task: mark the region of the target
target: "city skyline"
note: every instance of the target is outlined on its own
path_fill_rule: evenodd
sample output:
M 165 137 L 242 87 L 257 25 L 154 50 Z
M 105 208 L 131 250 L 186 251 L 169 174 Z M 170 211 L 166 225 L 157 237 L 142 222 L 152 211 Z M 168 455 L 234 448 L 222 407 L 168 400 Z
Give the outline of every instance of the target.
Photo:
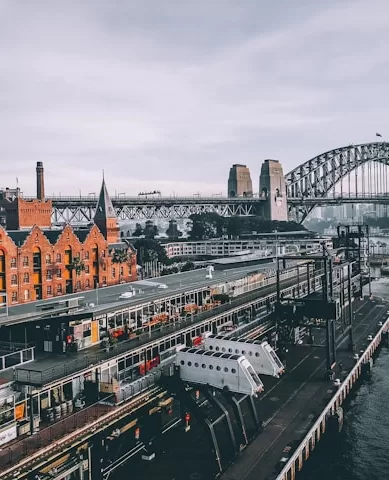
M 79 195 L 99 191 L 103 168 L 110 193 L 137 194 L 141 191 L 159 190 L 164 194 L 226 194 L 229 167 L 236 162 L 250 167 L 254 193 L 258 191 L 259 171 L 264 158 L 280 159 L 285 173 L 301 163 L 325 151 L 353 143 L 375 141 L 375 132 L 386 134 L 383 126 L 387 107 L 386 85 L 388 38 L 386 23 L 387 3 L 381 0 L 329 2 L 316 7 L 306 0 L 291 3 L 279 1 L 277 10 L 263 2 L 246 1 L 227 5 L 219 1 L 188 3 L 170 1 L 164 5 L 125 1 L 109 6 L 87 1 L 77 5 L 39 0 L 30 5 L 13 0 L 0 2 L 0 54 L 2 61 L 0 104 L 2 174 L 0 187 L 15 187 L 17 178 L 24 195 L 35 195 L 34 165 L 38 161 L 44 162 L 46 173 L 46 194 Z

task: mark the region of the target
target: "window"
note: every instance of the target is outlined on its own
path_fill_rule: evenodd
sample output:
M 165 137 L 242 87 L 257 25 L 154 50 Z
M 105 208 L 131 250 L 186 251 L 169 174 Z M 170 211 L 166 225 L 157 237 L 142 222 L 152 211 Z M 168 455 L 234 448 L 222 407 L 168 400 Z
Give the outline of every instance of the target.
M 206 367 L 206 365 L 204 364 L 202 364 L 202 368 L 205 369 Z
M 25 289 L 27 290 L 24 290 L 24 300 L 27 301 L 30 299 L 30 294 L 29 290 Z
M 209 369 L 212 370 L 213 370 L 213 365 L 209 365 Z
M 57 263 L 61 263 L 61 255 L 62 254 L 58 253 L 56 255 L 56 261 Z
M 29 283 L 29 273 L 24 273 L 23 276 L 23 282 L 25 283 Z
M 56 272 L 56 274 L 57 278 L 61 278 L 62 277 L 61 270 L 59 267 Z
M 84 270 L 86 274 L 89 274 L 90 273 L 89 266 L 87 265 L 85 265 L 85 270 Z
M 104 285 L 105 284 L 107 283 L 106 276 L 103 276 L 102 280 Z
M 17 292 L 12 292 L 12 294 L 11 298 L 12 302 L 17 302 Z
M 52 270 L 47 270 L 46 273 L 46 280 L 52 280 Z
M 188 361 L 188 366 L 192 366 L 192 362 Z
M 106 253 L 105 250 L 102 250 L 102 257 L 106 257 Z
M 225 374 L 226 373 L 228 373 L 228 369 L 226 366 L 224 369 Z
M 47 295 L 52 295 L 52 286 L 50 285 L 48 286 L 47 287 Z
M 85 260 L 89 260 L 90 256 L 89 258 L 89 251 L 85 251 L 84 256 Z
M 17 285 L 17 275 L 13 274 L 11 277 L 11 285 Z
M 255 356 L 258 357 L 260 356 L 258 351 L 257 353 L 256 351 Z
M 232 374 L 235 374 L 236 373 L 236 369 L 232 368 L 231 370 Z
M 62 293 L 62 286 L 63 285 L 59 284 L 57 286 L 57 293 Z
M 199 364 L 197 362 L 193 365 L 195 365 L 195 367 L 199 367 Z
M 116 272 L 115 268 L 112 268 L 112 277 L 115 277 L 116 273 Z
M 51 263 L 51 256 L 50 254 L 46 254 L 45 261 L 46 261 L 46 265 L 50 265 Z
M 78 281 L 76 281 L 76 289 L 79 290 L 81 289 L 81 283 L 78 279 Z
M 182 359 L 180 362 L 181 365 L 184 365 L 185 363 L 184 359 L 183 361 Z
M 12 257 L 11 260 L 11 268 L 16 268 L 17 266 L 16 262 L 16 258 L 14 257 Z
M 88 288 L 90 288 L 90 280 L 88 279 L 86 279 L 85 283 L 85 287 Z
M 23 266 L 28 266 L 29 264 L 29 258 L 28 256 L 24 256 L 23 259 Z
M 217 371 L 220 371 L 221 369 L 220 365 L 219 367 L 218 365 L 216 368 Z

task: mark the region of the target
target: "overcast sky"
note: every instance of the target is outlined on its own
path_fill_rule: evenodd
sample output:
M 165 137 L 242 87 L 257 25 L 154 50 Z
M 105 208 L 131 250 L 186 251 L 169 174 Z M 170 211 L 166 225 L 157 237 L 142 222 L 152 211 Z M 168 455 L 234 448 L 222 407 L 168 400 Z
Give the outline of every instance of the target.
M 234 163 L 246 163 L 251 170 L 254 191 L 258 191 L 258 177 L 262 161 L 267 158 L 280 159 L 286 172 L 322 152 L 344 145 L 374 141 L 376 131 L 389 138 L 388 124 L 389 98 L 389 0 L 384 0 L 153 0 L 0 0 L 0 187 L 15 186 L 17 176 L 24 194 L 35 194 L 35 161 L 44 161 L 47 194 L 85 194 L 99 191 L 103 168 L 109 192 L 136 194 L 140 191 L 159 189 L 163 194 L 226 193 L 229 168 Z

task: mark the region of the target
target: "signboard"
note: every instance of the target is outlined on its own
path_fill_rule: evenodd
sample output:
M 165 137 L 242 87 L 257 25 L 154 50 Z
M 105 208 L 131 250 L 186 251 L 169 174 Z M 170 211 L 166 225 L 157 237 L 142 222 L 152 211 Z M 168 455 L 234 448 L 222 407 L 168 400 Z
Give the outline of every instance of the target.
M 8 442 L 17 438 L 17 429 L 16 424 L 0 432 L 0 445 L 2 445 Z

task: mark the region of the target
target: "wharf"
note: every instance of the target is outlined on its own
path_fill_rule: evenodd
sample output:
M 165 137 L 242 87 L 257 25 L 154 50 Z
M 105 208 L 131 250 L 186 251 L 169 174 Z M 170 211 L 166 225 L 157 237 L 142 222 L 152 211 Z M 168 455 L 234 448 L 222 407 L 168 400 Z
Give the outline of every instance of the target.
M 276 477 L 277 464 L 284 455 L 283 450 L 288 446 L 296 447 L 325 407 L 337 389 L 330 381 L 323 380 L 323 375 L 325 368 L 325 352 L 323 347 L 308 348 L 306 354 L 300 361 L 297 356 L 289 363 L 288 374 L 263 395 L 259 404 L 259 410 L 264 422 L 265 429 L 247 448 L 242 456 L 222 476 L 222 480 L 267 480 Z M 379 328 L 378 323 L 387 320 L 387 303 L 376 298 L 372 300 L 355 301 L 353 307 L 355 314 L 354 333 L 355 351 L 359 352 L 365 349 L 370 342 L 366 339 L 370 335 L 375 335 Z M 353 353 L 348 349 L 348 335 L 337 347 L 337 362 L 342 364 L 342 371 L 337 370 L 336 378 L 343 380 L 354 365 Z
M 265 428 L 241 454 L 239 458 L 220 476 L 221 480 L 272 480 L 277 478 L 277 471 L 281 470 L 279 462 L 284 455 L 283 450 L 288 446 L 292 446 L 290 454 L 298 445 L 337 390 L 331 381 L 325 379 L 325 347 L 294 346 L 287 355 L 287 373 L 279 379 L 261 376 L 265 386 L 265 392 L 256 402 L 258 414 Z M 163 480 L 213 480 L 217 472 L 214 465 L 215 462 L 204 438 L 204 431 L 194 424 L 192 430 L 187 434 L 176 431 L 164 442 L 164 446 L 154 462 L 148 464 L 141 462 L 129 465 L 112 477 L 115 479 L 131 471 L 131 479 L 136 480 L 144 478 Z M 376 334 L 379 329 L 378 323 L 387 319 L 388 304 L 378 299 L 366 299 L 353 301 L 353 310 L 355 314 L 354 332 L 355 352 L 365 349 L 369 343 L 367 336 Z M 337 343 L 337 362 L 342 364 L 342 371 L 336 370 L 336 378 L 344 379 L 355 364 L 352 352 L 348 350 L 348 335 Z

